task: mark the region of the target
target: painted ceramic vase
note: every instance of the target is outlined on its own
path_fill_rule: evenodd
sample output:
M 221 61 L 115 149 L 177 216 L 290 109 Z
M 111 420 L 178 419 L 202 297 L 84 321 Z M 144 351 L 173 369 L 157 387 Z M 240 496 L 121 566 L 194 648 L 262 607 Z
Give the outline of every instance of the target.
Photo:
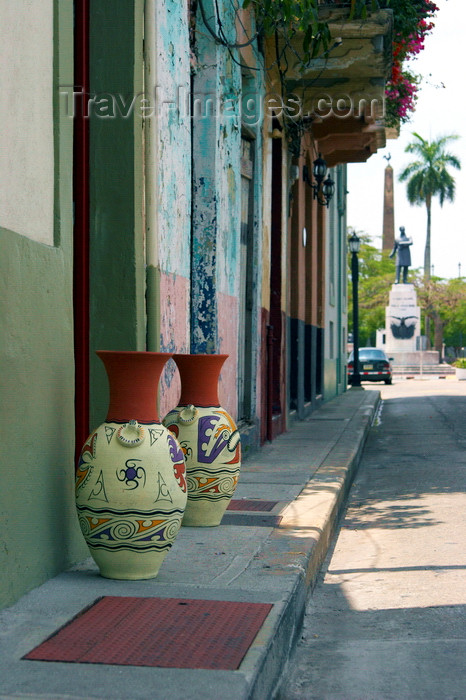
M 177 437 L 185 456 L 188 491 L 188 500 L 182 524 L 188 526 L 218 526 L 235 490 L 240 472 L 241 458 L 240 435 L 235 423 L 229 414 L 220 406 L 218 396 L 218 381 L 221 367 L 229 355 L 188 355 L 176 354 L 172 356 L 179 369 L 181 380 L 181 394 L 178 406 L 167 414 L 163 422 Z
M 160 374 L 171 354 L 150 352 L 126 352 L 98 351 L 98 355 L 105 365 L 110 387 L 110 402 L 106 421 L 91 433 L 82 450 L 76 474 L 76 502 L 80 526 L 92 556 L 99 567 L 102 576 L 115 579 L 145 579 L 155 577 L 180 528 L 186 504 L 187 491 L 183 453 L 176 439 L 159 420 L 157 414 L 157 393 Z

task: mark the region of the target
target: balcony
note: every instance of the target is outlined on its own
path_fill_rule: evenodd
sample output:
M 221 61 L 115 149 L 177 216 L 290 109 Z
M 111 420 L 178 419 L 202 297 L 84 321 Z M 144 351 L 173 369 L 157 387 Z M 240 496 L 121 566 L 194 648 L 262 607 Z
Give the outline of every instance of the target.
M 287 45 L 284 40 L 279 41 L 278 47 L 286 94 L 298 96 L 302 107 L 302 116 L 312 122 L 312 134 L 319 142 L 319 148 L 330 166 L 345 162 L 363 162 L 380 148 L 384 147 L 386 136 L 383 122 L 385 91 L 385 86 L 391 72 L 393 19 L 392 11 L 384 9 L 372 11 L 367 7 L 367 16 L 363 19 L 349 19 L 348 3 L 322 3 L 319 7 L 319 19 L 328 23 L 331 34 L 331 41 L 326 54 L 305 64 L 301 58 L 303 35 L 297 32 Z M 269 39 L 267 48 L 269 57 L 276 56 L 275 48 Z

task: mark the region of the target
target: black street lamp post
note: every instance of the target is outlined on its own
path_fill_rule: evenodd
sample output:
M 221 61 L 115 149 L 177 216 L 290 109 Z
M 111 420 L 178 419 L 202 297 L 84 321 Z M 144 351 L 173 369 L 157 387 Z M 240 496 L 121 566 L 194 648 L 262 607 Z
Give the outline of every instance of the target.
M 355 232 L 349 237 L 348 242 L 349 249 L 352 255 L 351 265 L 352 283 L 353 313 L 353 374 L 351 382 L 352 386 L 361 387 L 361 380 L 359 368 L 359 320 L 358 297 L 358 278 L 359 274 L 358 263 L 358 255 L 360 248 L 360 240 Z

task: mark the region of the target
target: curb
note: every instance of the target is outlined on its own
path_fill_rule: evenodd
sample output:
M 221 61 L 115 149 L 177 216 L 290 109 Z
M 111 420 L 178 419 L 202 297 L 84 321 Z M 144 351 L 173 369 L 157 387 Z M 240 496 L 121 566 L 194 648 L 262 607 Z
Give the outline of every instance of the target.
M 352 482 L 357 471 L 367 436 L 380 403 L 380 392 L 372 391 L 367 393 L 361 405 L 349 422 L 344 432 L 300 494 L 282 513 L 283 519 L 279 527 L 275 529 L 267 547 L 272 567 L 277 568 L 277 553 L 280 560 L 280 567 L 298 570 L 299 574 L 283 606 L 277 615 L 273 629 L 270 633 L 262 664 L 257 668 L 247 696 L 247 700 L 260 700 L 277 697 L 288 662 L 302 626 L 307 599 L 313 588 L 339 522 Z M 306 551 L 296 551 L 296 534 L 299 534 L 300 547 Z M 312 527 L 309 526 L 309 513 L 312 513 Z

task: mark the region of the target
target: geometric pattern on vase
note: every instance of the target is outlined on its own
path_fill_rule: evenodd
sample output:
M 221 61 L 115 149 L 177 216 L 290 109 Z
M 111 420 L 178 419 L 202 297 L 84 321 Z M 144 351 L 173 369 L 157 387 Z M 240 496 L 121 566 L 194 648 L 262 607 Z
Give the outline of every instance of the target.
M 162 519 L 159 509 L 151 512 L 133 509 L 129 511 L 94 508 L 77 505 L 78 515 L 81 530 L 89 546 L 110 550 L 127 549 L 135 551 L 144 551 L 154 549 L 161 551 L 169 549 L 181 525 L 183 511 L 178 509 L 167 512 Z
M 176 437 L 159 422 L 152 405 L 149 413 L 133 403 L 131 410 L 138 410 L 145 420 L 139 420 L 137 415 L 131 415 L 125 420 L 107 420 L 92 433 L 83 447 L 76 473 L 75 490 L 79 524 L 91 554 L 105 577 L 123 579 L 151 578 L 156 576 L 163 560 L 179 532 L 187 500 L 187 489 L 184 456 Z M 127 373 L 132 358 L 126 357 L 122 367 Z M 125 410 L 114 406 L 109 412 L 120 414 Z M 159 358 L 158 369 L 162 368 L 167 356 Z M 153 401 L 155 407 L 156 396 L 154 392 Z
M 206 408 L 193 408 L 197 413 L 197 419 L 190 425 L 179 424 L 179 416 L 186 407 L 177 407 L 166 416 L 163 423 L 177 438 L 184 454 L 188 489 L 188 501 L 203 498 L 213 501 L 232 497 L 236 488 L 240 471 L 240 438 L 239 433 L 231 417 L 222 409 L 216 407 Z
M 147 561 L 137 563 L 137 577 L 130 557 L 125 565 L 120 561 L 118 578 L 147 578 L 155 576 L 166 554 L 172 545 L 179 531 L 186 506 L 187 490 L 183 452 L 173 435 L 160 423 L 145 424 L 142 428 L 148 433 L 143 443 L 130 448 L 118 441 L 118 431 L 126 423 L 104 422 L 87 440 L 82 452 L 76 475 L 76 503 L 80 527 L 87 544 L 104 577 L 108 574 L 108 566 L 98 550 L 148 553 Z
M 176 436 L 184 454 L 188 496 L 183 525 L 207 526 L 218 525 L 236 489 L 240 473 L 241 461 L 240 434 L 234 422 L 227 412 L 220 407 L 208 407 L 180 406 L 169 412 L 162 423 Z M 192 423 L 187 425 L 180 422 L 180 416 L 188 410 L 196 414 Z
M 212 526 L 219 525 L 223 515 L 235 491 L 239 478 L 241 463 L 241 453 L 240 434 L 234 421 L 225 409 L 219 406 L 217 388 L 220 369 L 227 356 L 211 355 L 195 355 L 185 356 L 175 355 L 174 358 L 180 370 L 182 389 L 181 404 L 168 413 L 162 422 L 177 438 L 185 457 L 188 499 L 182 525 L 192 526 Z M 202 393 L 198 392 L 191 376 L 198 373 L 197 381 L 202 385 Z M 210 405 L 196 403 L 196 399 L 206 401 L 209 397 L 212 401 Z M 210 376 L 206 382 L 206 370 L 210 370 Z M 210 384 L 210 390 L 205 388 Z

